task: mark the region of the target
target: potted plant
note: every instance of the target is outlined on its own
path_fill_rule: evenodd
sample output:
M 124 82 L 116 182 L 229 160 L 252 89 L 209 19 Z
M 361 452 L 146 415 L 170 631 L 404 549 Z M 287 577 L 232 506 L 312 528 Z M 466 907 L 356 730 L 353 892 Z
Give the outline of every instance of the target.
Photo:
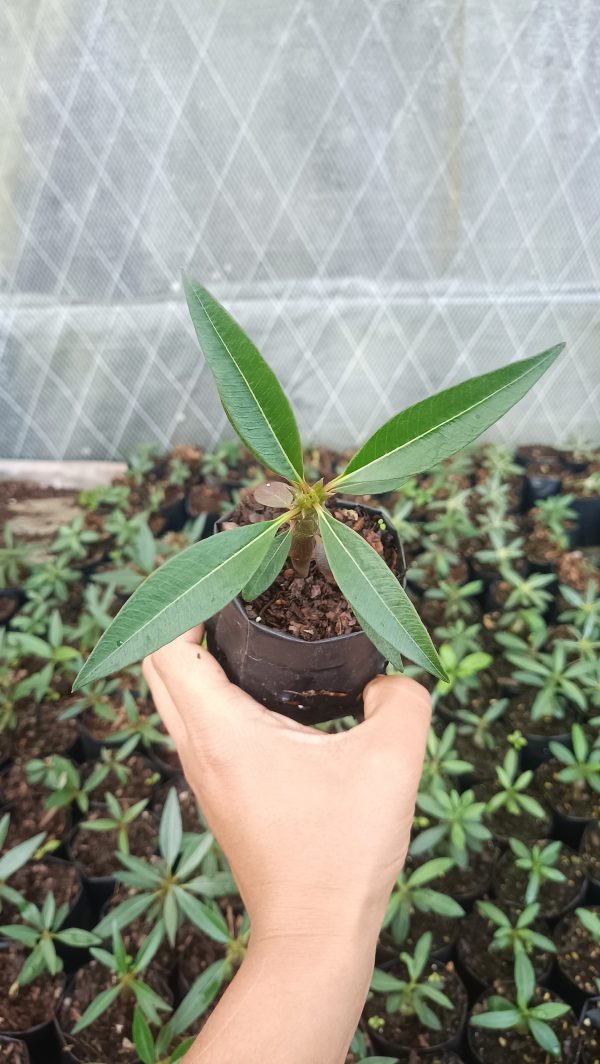
M 243 442 L 280 480 L 261 490 L 263 521 L 247 513 L 238 515 L 238 524 L 181 552 L 152 574 L 130 598 L 98 644 L 77 678 L 76 686 L 98 679 L 157 649 L 194 624 L 218 615 L 209 632 L 210 643 L 231 677 L 271 707 L 298 714 L 304 719 L 344 715 L 358 706 L 363 684 L 389 660 L 400 669 L 403 654 L 442 680 L 445 674 L 430 638 L 387 560 L 398 567 L 397 553 L 386 539 L 386 521 L 362 508 L 344 513 L 333 497 L 340 490 L 362 495 L 392 491 L 402 481 L 459 451 L 519 400 L 558 356 L 563 345 L 449 389 L 393 417 L 363 445 L 340 474 L 329 481 L 306 482 L 299 433 L 288 402 L 271 370 L 241 329 L 203 287 L 190 282 L 185 285 L 189 308 L 204 355 L 217 383 L 224 409 Z M 305 581 L 318 559 L 325 582 L 339 591 L 337 614 L 350 614 L 331 637 L 311 639 L 271 630 L 250 618 L 237 595 L 256 598 L 278 578 L 289 556 L 293 580 Z
M 405 868 L 400 872 L 388 902 L 382 926 L 376 960 L 381 964 L 396 960 L 400 946 L 410 950 L 426 928 L 432 934 L 431 955 L 438 960 L 449 960 L 456 933 L 455 921 L 464 915 L 464 910 L 453 898 L 433 888 L 430 884 L 444 875 L 454 866 L 451 858 L 435 858 L 416 867 L 409 857 Z
M 536 772 L 541 790 L 555 816 L 555 833 L 571 846 L 578 847 L 586 824 L 600 818 L 600 737 L 596 737 L 597 746 L 593 746 L 589 741 L 582 726 L 575 723 L 571 730 L 571 749 L 559 742 L 550 742 L 551 760 L 540 766 Z
M 502 764 L 495 767 L 496 780 L 478 784 L 475 788 L 475 798 L 485 802 L 484 821 L 496 840 L 505 844 L 511 836 L 527 840 L 534 840 L 548 833 L 551 826 L 551 819 L 548 812 L 537 799 L 527 792 L 533 779 L 533 773 L 530 769 L 519 773 L 519 758 L 516 750 L 512 746 L 506 753 Z
M 476 903 L 475 909 L 462 921 L 457 943 L 457 956 L 462 977 L 471 992 L 478 994 L 499 980 L 504 982 L 512 980 L 516 957 L 523 950 L 530 959 L 538 982 L 545 982 L 549 977 L 556 948 L 552 940 L 548 937 L 546 924 L 540 919 L 540 904 L 533 903 L 522 910 L 509 906 L 501 907 L 485 900 L 481 900 Z
M 577 908 L 574 913 L 567 913 L 555 928 L 554 937 L 557 953 L 557 988 L 563 998 L 579 1011 L 587 998 L 595 993 L 600 975 L 600 907 Z
M 510 849 L 504 853 L 498 862 L 494 879 L 494 891 L 498 901 L 518 906 L 529 905 L 539 899 L 545 919 L 556 919 L 584 898 L 586 887 L 585 871 L 580 856 L 558 841 L 535 843 L 530 847 L 518 839 L 512 837 L 509 841 Z
M 476 801 L 473 790 L 469 789 L 461 793 L 453 789 L 447 791 L 437 786 L 428 793 L 420 792 L 417 797 L 417 807 L 426 817 L 417 819 L 418 830 L 413 839 L 409 849 L 410 856 L 417 858 L 427 856 L 452 858 L 453 866 L 445 874 L 440 884 L 446 892 L 462 904 L 467 904 L 490 888 L 497 851 L 491 840 L 491 831 L 481 822 L 485 803 Z

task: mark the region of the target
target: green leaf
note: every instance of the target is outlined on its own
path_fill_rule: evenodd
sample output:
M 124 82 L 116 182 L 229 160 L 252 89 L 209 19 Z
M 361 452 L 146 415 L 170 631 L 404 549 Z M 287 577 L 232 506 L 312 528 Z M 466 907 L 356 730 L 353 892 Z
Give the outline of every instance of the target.
M 548 1001 L 536 1006 L 530 1010 L 530 1015 L 537 1019 L 546 1020 L 553 1020 L 561 1017 L 570 1011 L 570 1006 L 564 1002 L 552 1001 Z
M 0 882 L 4 882 L 27 862 L 39 847 L 45 838 L 47 833 L 43 832 L 15 846 L 0 858 Z M 7 827 L 8 825 L 8 813 L 7 815 Z
M 525 1009 L 528 1005 L 533 995 L 535 987 L 535 974 L 532 963 L 525 952 L 521 951 L 515 956 L 514 971 L 514 979 L 516 986 L 517 998 L 517 1002 L 520 1008 Z
M 431 860 L 416 868 L 409 878 L 409 884 L 411 888 L 419 887 L 435 879 L 444 876 L 454 864 L 450 858 L 439 857 Z
M 517 1008 L 509 1008 L 496 1011 L 492 1011 L 472 1016 L 469 1022 L 474 1026 L 490 1029 L 507 1029 L 511 1027 L 520 1020 L 521 1014 Z
M 366 633 L 385 655 L 392 648 L 396 651 L 391 663 L 396 665 L 402 653 L 440 679 L 447 679 L 432 642 L 415 609 L 399 582 L 384 561 L 362 537 L 348 526 L 336 520 L 323 508 L 319 512 L 319 524 L 325 550 L 333 575 L 341 591 L 353 607 L 359 620 L 367 623 L 370 630 Z M 379 636 L 384 646 L 379 647 Z
M 98 936 L 86 930 L 77 928 L 70 928 L 56 933 L 55 938 L 62 943 L 77 948 L 87 948 L 101 942 Z
M 545 1052 L 549 1053 L 554 1057 L 559 1058 L 561 1053 L 561 1048 L 560 1043 L 555 1033 L 549 1025 L 539 1020 L 530 1017 L 528 1021 L 529 1029 L 535 1040 Z
M 133 1040 L 137 1054 L 142 1064 L 155 1064 L 156 1057 L 154 1043 L 150 1029 L 141 1009 L 136 1005 L 134 1009 L 134 1015 L 132 1027 Z
M 105 989 L 97 996 L 88 1007 L 72 1029 L 74 1034 L 78 1033 L 99 1017 L 102 1013 L 106 1011 L 112 1003 L 118 997 L 120 990 L 120 985 Z
M 150 894 L 141 894 L 127 899 L 104 916 L 93 930 L 102 940 L 112 936 L 114 924 L 120 931 L 135 919 L 143 914 L 149 907 L 153 899 Z
M 174 889 L 172 888 L 165 893 L 163 901 L 162 914 L 165 928 L 168 940 L 171 946 L 174 946 L 178 929 L 179 919 L 177 904 L 174 894 Z
M 353 457 L 336 484 L 336 488 L 356 494 L 384 492 L 395 489 L 402 480 L 435 466 L 475 439 L 519 401 L 558 357 L 565 345 L 560 344 L 534 357 L 512 363 L 502 368 L 468 380 L 424 400 L 394 416 L 374 433 Z
M 208 905 L 196 898 L 180 887 L 175 887 L 178 903 L 185 916 L 210 938 L 219 943 L 226 944 L 230 941 L 229 932 L 221 914 L 216 912 Z
M 292 539 L 291 529 L 284 533 L 277 535 L 268 548 L 262 561 L 248 582 L 242 590 L 242 596 L 247 602 L 255 599 L 271 586 L 283 567 L 289 552 Z
M 229 968 L 228 963 L 222 959 L 211 964 L 195 981 L 167 1024 L 171 1037 L 177 1036 L 187 1029 L 210 1005 L 216 996 L 224 982 Z
M 7 938 L 20 942 L 31 949 L 35 946 L 38 939 L 38 933 L 32 928 L 21 925 L 2 925 L 0 928 L 0 935 Z
M 383 993 L 388 993 L 402 988 L 405 984 L 396 977 L 385 971 L 375 968 L 372 975 L 370 986 L 373 991 Z
M 237 595 L 247 581 L 248 574 L 259 565 L 284 516 L 271 521 L 255 523 L 214 535 L 193 545 L 171 558 L 145 580 L 127 601 L 100 640 L 75 680 L 74 690 L 127 666 L 160 648 L 190 628 L 216 613 Z
M 207 363 L 214 377 L 225 412 L 232 425 L 247 447 L 271 470 L 292 481 L 303 480 L 302 450 L 298 429 L 289 403 L 275 375 L 253 344 L 240 327 L 225 310 L 205 289 L 195 282 L 184 279 L 185 291 L 189 310 L 200 345 Z
M 172 868 L 180 849 L 182 840 L 182 820 L 177 792 L 175 788 L 171 786 L 161 816 L 159 830 L 159 850 L 168 866 Z

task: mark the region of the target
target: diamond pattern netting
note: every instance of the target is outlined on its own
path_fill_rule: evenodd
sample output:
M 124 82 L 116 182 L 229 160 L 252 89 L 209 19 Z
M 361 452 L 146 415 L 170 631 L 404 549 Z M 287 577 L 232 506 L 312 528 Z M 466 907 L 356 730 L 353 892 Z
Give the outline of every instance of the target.
M 397 409 L 469 375 L 566 339 L 569 351 L 523 403 L 493 431 L 499 437 L 562 439 L 575 432 L 597 437 L 600 390 L 600 181 L 600 25 L 595 1 L 436 0 L 420 5 L 379 0 L 244 2 L 240 0 L 7 0 L 0 10 L 0 206 L 0 452 L 9 457 L 123 457 L 140 440 L 215 442 L 228 430 L 188 322 L 177 278 L 186 265 L 228 304 L 266 354 L 290 395 L 305 438 L 343 446 L 355 443 Z

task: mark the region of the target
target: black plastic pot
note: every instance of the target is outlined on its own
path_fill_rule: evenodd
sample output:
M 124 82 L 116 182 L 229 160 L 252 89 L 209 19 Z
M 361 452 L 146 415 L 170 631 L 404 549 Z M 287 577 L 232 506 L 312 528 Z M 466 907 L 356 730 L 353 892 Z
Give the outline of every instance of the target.
M 523 770 L 535 770 L 543 763 L 549 760 L 552 756 L 549 744 L 554 741 L 571 748 L 571 737 L 569 732 L 546 735 L 538 735 L 526 732 L 524 734 L 527 744 L 521 751 L 521 764 Z
M 439 1034 L 440 1042 L 428 1049 L 419 1048 L 419 1058 L 424 1059 L 434 1057 L 438 1058 L 445 1055 L 460 1051 L 463 1044 L 467 1011 L 466 1006 L 466 991 L 459 976 L 454 972 L 455 986 L 460 987 L 461 1011 L 458 1018 L 458 1025 L 454 1034 L 447 1038 L 443 1038 L 443 1031 Z M 379 1053 L 398 1058 L 402 1061 L 409 1061 L 415 1055 L 415 1046 L 390 1041 L 374 1029 L 368 1026 L 369 1034 L 375 1048 Z
M 578 523 L 575 536 L 574 547 L 578 548 L 583 547 L 596 546 L 600 545 L 600 496 L 585 498 L 575 498 L 571 504 L 572 509 L 578 513 Z
M 575 1064 L 598 1064 L 600 1052 L 600 996 L 588 998 L 583 1007 L 580 1016 L 580 1044 Z M 597 1044 L 598 1049 L 586 1049 L 586 1041 L 593 1035 Z
M 7 625 L 26 600 L 26 594 L 21 588 L 5 588 L 0 590 L 0 626 Z
M 474 1031 L 483 1029 L 474 1028 L 468 1022 L 467 1027 L 468 1059 L 475 1064 L 486 1064 L 489 1058 L 483 1059 L 476 1050 L 474 1039 Z M 569 1041 L 565 1046 L 566 1050 L 566 1055 L 561 1055 L 560 1061 L 572 1061 L 574 1046 Z M 479 1001 L 490 995 L 489 988 L 480 995 Z M 491 1031 L 485 1032 L 488 1034 L 502 1036 L 502 1030 Z M 510 1064 L 517 1063 L 517 1059 L 509 1056 Z M 571 1016 L 572 1023 L 571 1030 L 575 1024 L 575 1017 Z M 495 993 L 503 993 L 503 988 L 499 988 Z M 552 994 L 553 1000 L 558 1000 L 559 996 Z M 511 992 L 514 1000 L 514 987 Z M 535 1047 L 533 1036 L 530 1036 Z M 545 1059 L 551 1059 L 548 1055 Z
M 526 477 L 525 500 L 526 509 L 533 507 L 537 501 L 544 500 L 550 497 L 560 494 L 562 486 L 562 481 L 560 475 L 554 475 L 532 474 L 527 473 Z
M 589 996 L 589 992 L 580 988 L 561 964 L 560 948 L 561 942 L 560 934 L 564 945 L 565 941 L 570 949 L 570 937 L 573 933 L 573 913 L 568 913 L 559 923 L 555 929 L 555 943 L 559 951 L 556 955 L 556 961 L 552 985 L 553 989 L 579 1014 Z
M 588 857 L 586 864 L 586 840 L 591 832 L 598 830 L 594 821 L 593 823 L 587 826 L 583 833 L 580 846 L 580 853 L 582 854 L 588 877 L 588 892 L 586 898 L 586 904 L 595 905 L 600 905 L 600 878 L 596 879 L 591 873 L 591 868 Z
M 559 839 L 574 849 L 578 849 L 582 839 L 585 828 L 592 822 L 589 818 L 568 816 L 553 808 L 552 810 L 554 823 L 553 828 L 553 837 Z
M 310 642 L 259 624 L 248 617 L 240 600 L 236 598 L 206 624 L 208 647 L 223 667 L 229 678 L 268 708 L 308 725 L 362 712 L 362 688 L 376 675 L 384 671 L 386 660 L 362 631 Z M 375 514 L 385 519 L 383 512 L 362 505 L 338 502 L 337 506 Z M 404 555 L 395 530 L 387 520 L 387 527 L 394 535 L 404 574 Z

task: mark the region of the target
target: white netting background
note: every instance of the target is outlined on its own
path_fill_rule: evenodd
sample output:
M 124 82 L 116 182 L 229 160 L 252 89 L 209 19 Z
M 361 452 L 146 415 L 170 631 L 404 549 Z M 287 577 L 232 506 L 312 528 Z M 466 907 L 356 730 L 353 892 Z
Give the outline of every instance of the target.
M 341 445 L 355 443 L 395 410 L 473 372 L 536 352 L 564 338 L 569 350 L 528 401 L 505 419 L 495 435 L 559 440 L 574 432 L 597 436 L 600 387 L 600 21 L 596 0 L 273 0 L 6 0 L 0 9 L 0 453 L 7 457 L 122 457 L 140 440 L 214 442 L 227 430 L 187 320 L 178 279 L 187 266 L 233 310 L 275 367 L 293 403 L 306 439 Z

